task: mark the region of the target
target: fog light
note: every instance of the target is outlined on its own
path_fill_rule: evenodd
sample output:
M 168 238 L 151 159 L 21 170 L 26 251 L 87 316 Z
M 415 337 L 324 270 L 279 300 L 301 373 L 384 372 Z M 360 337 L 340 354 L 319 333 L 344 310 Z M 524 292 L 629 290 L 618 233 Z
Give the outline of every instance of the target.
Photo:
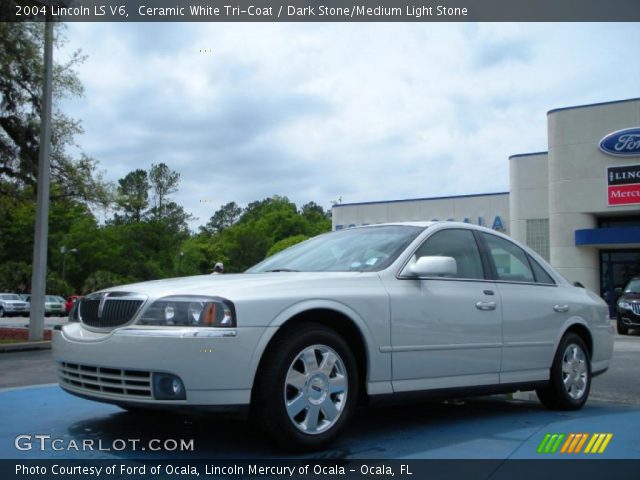
M 155 399 L 162 400 L 182 400 L 186 399 L 186 394 L 184 386 L 180 378 L 174 375 L 165 373 L 153 373 L 153 387 Z

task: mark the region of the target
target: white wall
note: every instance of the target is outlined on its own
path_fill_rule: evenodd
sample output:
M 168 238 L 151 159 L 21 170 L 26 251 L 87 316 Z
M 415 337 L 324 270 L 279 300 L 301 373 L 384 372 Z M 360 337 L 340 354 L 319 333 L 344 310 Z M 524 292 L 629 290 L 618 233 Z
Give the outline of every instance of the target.
M 510 235 L 519 242 L 526 243 L 526 221 L 530 219 L 549 219 L 549 204 L 547 152 L 536 153 L 512 156 L 509 160 L 510 185 L 511 189 L 510 202 Z
M 550 238 L 551 263 L 566 277 L 573 281 L 579 281 L 592 290 L 599 291 L 599 257 L 597 247 L 575 247 L 575 229 L 597 228 L 597 216 L 609 216 L 619 214 L 638 214 L 639 206 L 607 206 L 607 190 L 606 167 L 640 163 L 640 157 L 623 158 L 610 156 L 601 152 L 598 146 L 600 140 L 606 135 L 614 131 L 640 125 L 640 100 L 627 101 L 551 111 L 548 115 L 548 159 Z

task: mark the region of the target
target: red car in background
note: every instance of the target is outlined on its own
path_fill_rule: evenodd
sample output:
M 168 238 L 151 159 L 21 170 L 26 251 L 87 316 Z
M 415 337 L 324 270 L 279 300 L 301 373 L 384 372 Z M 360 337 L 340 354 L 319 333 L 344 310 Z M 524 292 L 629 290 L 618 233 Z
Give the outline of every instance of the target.
M 69 297 L 68 297 L 66 303 L 65 301 L 65 305 L 66 313 L 69 314 L 70 313 L 73 306 L 78 300 L 82 298 L 82 296 L 78 295 L 73 295 Z

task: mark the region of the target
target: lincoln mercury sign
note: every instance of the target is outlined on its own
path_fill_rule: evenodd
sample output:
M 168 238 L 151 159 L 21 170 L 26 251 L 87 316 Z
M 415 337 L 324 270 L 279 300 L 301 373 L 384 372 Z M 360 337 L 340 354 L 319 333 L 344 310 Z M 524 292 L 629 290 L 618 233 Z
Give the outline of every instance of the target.
M 608 205 L 611 206 L 635 204 L 640 204 L 640 165 L 627 165 L 623 166 L 607 167 L 608 201 Z
M 601 151 L 607 154 L 615 156 L 640 156 L 640 127 L 634 127 L 610 133 L 599 141 L 599 147 Z

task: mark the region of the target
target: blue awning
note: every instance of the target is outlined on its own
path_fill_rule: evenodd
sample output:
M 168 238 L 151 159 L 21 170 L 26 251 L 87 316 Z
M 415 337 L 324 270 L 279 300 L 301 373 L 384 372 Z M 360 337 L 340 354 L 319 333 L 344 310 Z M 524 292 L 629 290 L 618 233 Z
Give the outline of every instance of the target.
M 620 227 L 616 228 L 583 229 L 575 231 L 575 246 L 581 246 L 611 245 L 632 244 L 636 244 L 640 245 L 640 227 Z

